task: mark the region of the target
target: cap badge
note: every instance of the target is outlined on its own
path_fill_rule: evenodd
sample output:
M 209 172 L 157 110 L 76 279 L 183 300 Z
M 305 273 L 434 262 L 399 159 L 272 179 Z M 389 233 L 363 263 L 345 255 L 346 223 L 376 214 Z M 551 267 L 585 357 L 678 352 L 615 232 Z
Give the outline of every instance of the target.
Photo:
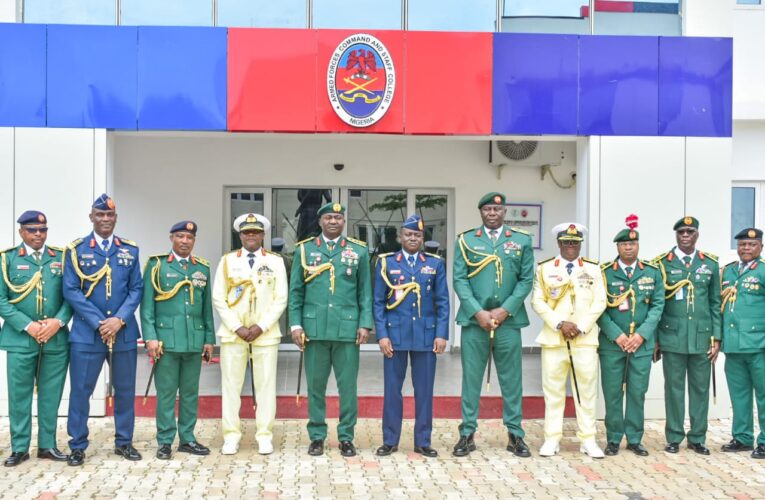
M 341 212 L 342 208 L 341 204 L 337 203 L 335 203 L 334 205 L 333 203 L 332 209 L 333 211 L 338 213 Z
M 39 222 L 44 223 L 45 221 L 45 216 L 43 214 L 39 214 L 38 217 L 37 216 Z
M 497 196 L 494 196 L 493 200 L 495 204 L 500 204 L 502 203 L 502 199 L 499 195 L 495 195 Z
M 749 238 L 755 238 L 756 236 L 756 232 L 754 230 L 750 229 L 747 234 Z
M 112 199 L 111 198 L 107 198 L 106 203 L 107 207 L 112 210 L 115 209 L 115 205 Z
M 190 231 L 192 231 L 194 228 L 194 224 L 190 222 L 189 221 L 186 225 L 186 229 Z
M 691 225 L 692 223 L 693 222 L 691 217 L 685 217 L 683 222 L 687 225 Z

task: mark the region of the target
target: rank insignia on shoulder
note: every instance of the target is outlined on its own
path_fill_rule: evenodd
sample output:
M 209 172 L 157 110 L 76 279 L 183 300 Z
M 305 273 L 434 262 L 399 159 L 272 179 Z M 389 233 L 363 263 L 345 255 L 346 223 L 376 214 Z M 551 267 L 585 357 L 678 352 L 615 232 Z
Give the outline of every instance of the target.
M 210 263 L 208 260 L 195 255 L 193 257 L 195 258 L 198 263 L 206 267 L 210 267 Z
M 521 233 L 526 235 L 530 235 L 531 234 L 527 231 L 523 229 L 516 227 L 511 227 L 511 229 L 512 231 Z
M 77 238 L 68 245 L 69 249 L 73 249 L 82 243 L 83 239 L 81 238 Z
M 425 255 L 438 259 L 442 259 L 443 258 L 439 255 L 433 253 L 425 252 Z
M 305 239 L 304 239 L 295 243 L 295 246 L 301 245 L 313 239 L 315 237 L 310 237 Z
M 131 246 L 136 247 L 138 246 L 137 243 L 131 240 L 125 239 L 120 237 L 119 239 L 121 243 Z
M 604 270 L 612 266 L 613 262 L 614 261 L 609 261 L 601 264 L 600 265 L 601 269 Z
M 58 252 L 63 252 L 64 250 L 64 248 L 59 246 L 50 245 L 46 245 L 48 248 Z
M 658 269 L 658 267 L 656 263 L 645 260 L 640 260 L 639 263 L 641 263 L 646 266 L 648 266 L 655 269 Z
M 596 265 L 599 265 L 599 262 L 596 260 L 584 257 L 582 257 L 582 260 L 585 262 Z
M 551 257 L 549 258 L 538 262 L 538 265 L 542 265 L 555 259 L 555 257 Z
M 365 242 L 354 238 L 346 237 L 346 239 L 358 245 L 365 247 L 367 247 L 367 243 Z
M 699 257 L 703 259 L 708 258 L 714 261 L 714 262 L 718 262 L 720 258 L 716 255 L 708 252 L 703 252 L 699 251 Z

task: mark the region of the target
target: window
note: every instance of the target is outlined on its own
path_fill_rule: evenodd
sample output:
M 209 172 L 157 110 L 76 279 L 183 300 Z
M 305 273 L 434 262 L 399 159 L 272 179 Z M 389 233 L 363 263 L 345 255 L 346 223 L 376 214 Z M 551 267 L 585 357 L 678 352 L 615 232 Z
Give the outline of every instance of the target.
M 737 4 L 742 5 L 761 5 L 761 0 L 737 0 Z
M 88 24 L 103 25 L 116 25 L 116 0 L 25 0 L 23 7 L 23 22 L 28 23 Z
M 588 0 L 547 0 L 542 2 L 538 0 L 505 0 L 502 22 L 502 32 L 535 33 L 590 34 L 590 27 L 588 18 L 584 16 L 584 10 L 588 4 Z
M 382 29 L 399 30 L 402 26 L 402 14 L 401 10 L 402 2 L 398 0 L 355 0 L 351 2 L 344 0 L 313 0 L 313 28 L 320 28 L 373 29 Z
M 247 27 L 292 28 L 303 28 L 307 27 L 306 12 L 306 0 L 281 0 L 277 3 L 270 0 L 217 0 L 218 12 L 218 26 Z
M 658 2 L 633 2 L 628 10 L 624 8 L 625 4 L 613 1 L 603 2 L 597 2 L 594 20 L 594 33 L 604 35 L 638 35 L 661 36 L 682 36 L 682 29 L 680 13 L 680 0 L 662 0 Z
M 440 31 L 481 31 L 490 32 L 495 30 L 497 11 L 496 0 L 473 0 L 469 3 L 462 0 L 408 0 L 408 29 L 413 30 Z
M 734 236 L 743 229 L 756 226 L 758 219 L 758 211 L 760 191 L 760 185 L 756 184 L 738 184 L 733 186 L 732 191 L 731 224 L 731 248 L 736 248 L 736 242 Z
M 121 0 L 121 25 L 149 25 L 172 26 L 213 26 L 213 5 L 212 0 L 164 0 L 160 2 L 153 0 Z

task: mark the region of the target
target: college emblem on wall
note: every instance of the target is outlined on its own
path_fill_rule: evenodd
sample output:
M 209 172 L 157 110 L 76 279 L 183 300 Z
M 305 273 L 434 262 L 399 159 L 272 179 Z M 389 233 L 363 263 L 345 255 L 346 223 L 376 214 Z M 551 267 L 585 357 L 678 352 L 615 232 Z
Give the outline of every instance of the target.
M 379 121 L 389 109 L 395 92 L 395 70 L 391 54 L 380 40 L 370 34 L 353 34 L 340 42 L 331 56 L 327 72 L 327 86 L 328 96 L 333 109 L 340 119 L 354 127 L 368 127 Z

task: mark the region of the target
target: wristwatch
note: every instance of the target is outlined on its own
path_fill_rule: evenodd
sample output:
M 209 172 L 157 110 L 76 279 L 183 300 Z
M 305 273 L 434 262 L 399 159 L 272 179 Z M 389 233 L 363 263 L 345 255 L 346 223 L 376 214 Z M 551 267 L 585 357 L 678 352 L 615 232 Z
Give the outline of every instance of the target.
M 565 322 L 561 321 L 556 325 L 556 330 L 560 330 L 562 326 L 562 324 Z

